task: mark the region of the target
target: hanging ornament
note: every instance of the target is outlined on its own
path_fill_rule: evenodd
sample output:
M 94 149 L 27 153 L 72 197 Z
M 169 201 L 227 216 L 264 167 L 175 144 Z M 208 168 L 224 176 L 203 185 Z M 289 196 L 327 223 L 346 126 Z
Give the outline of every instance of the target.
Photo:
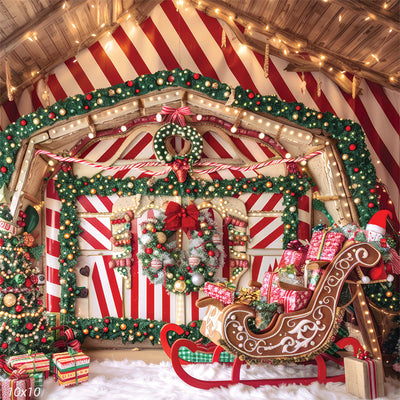
M 5 295 L 3 299 L 3 302 L 6 307 L 13 307 L 16 303 L 17 300 L 15 295 L 13 293 L 9 293 Z
M 5 63 L 5 67 L 6 83 L 8 99 L 9 101 L 13 101 L 13 88 L 11 84 L 11 72 L 8 60 L 6 59 Z
M 321 77 L 318 77 L 317 86 L 317 96 L 320 97 L 321 97 L 321 92 L 322 82 L 320 78 Z
M 305 93 L 306 87 L 307 84 L 306 84 L 304 72 L 302 72 L 301 78 L 301 82 L 300 86 L 301 92 L 304 96 Z
M 267 41 L 265 46 L 264 63 L 264 74 L 265 78 L 268 78 L 269 74 L 269 60 L 270 46 L 269 41 Z
M 359 78 L 355 75 L 353 75 L 352 86 L 352 98 L 355 99 L 357 95 L 359 84 Z
M 226 33 L 224 29 L 222 29 L 221 44 L 221 48 L 226 48 Z

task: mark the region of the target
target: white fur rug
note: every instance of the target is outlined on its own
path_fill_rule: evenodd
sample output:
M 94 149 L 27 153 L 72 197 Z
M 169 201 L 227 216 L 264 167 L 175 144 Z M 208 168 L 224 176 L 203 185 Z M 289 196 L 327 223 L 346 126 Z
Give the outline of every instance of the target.
M 224 388 L 205 390 L 194 388 L 183 382 L 175 373 L 170 362 L 149 365 L 142 361 L 113 361 L 107 360 L 102 362 L 93 362 L 90 366 L 89 381 L 75 387 L 64 388 L 58 386 L 51 377 L 46 380 L 39 400 L 97 400 L 101 399 L 120 400 L 212 400 L 238 400 L 242 399 L 261 400 L 357 400 L 355 396 L 348 394 L 343 383 L 329 383 L 325 385 L 314 383 L 308 386 L 292 385 L 278 387 L 266 386 L 255 388 L 239 384 Z M 312 365 L 303 366 L 296 365 L 292 366 L 252 366 L 248 369 L 242 367 L 241 379 L 262 378 L 272 378 L 294 376 L 316 376 L 316 367 Z M 187 371 L 198 378 L 212 380 L 224 380 L 229 379 L 230 371 L 227 367 L 216 364 L 198 365 L 184 367 Z M 386 396 L 382 399 L 393 400 L 400 400 L 400 382 L 390 378 L 385 383 Z M 333 375 L 341 372 L 340 368 L 332 365 L 328 367 L 328 374 Z

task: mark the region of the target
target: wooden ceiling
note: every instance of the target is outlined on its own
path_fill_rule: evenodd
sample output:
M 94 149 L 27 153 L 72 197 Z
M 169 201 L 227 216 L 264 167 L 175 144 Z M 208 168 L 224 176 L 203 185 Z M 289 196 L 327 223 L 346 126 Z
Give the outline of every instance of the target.
M 268 42 L 270 53 L 288 61 L 287 71 L 322 71 L 349 93 L 352 89 L 351 82 L 347 77 L 349 73 L 400 91 L 400 0 L 198 0 L 174 0 L 178 9 L 192 6 L 222 20 L 233 29 L 240 41 L 263 55 Z M 122 22 L 128 18 L 133 18 L 140 24 L 161 0 L 0 0 L 0 104 L 7 99 L 5 59 L 10 66 L 12 86 L 19 92 L 41 77 L 45 76 L 56 66 L 98 40 L 101 36 L 113 31 Z

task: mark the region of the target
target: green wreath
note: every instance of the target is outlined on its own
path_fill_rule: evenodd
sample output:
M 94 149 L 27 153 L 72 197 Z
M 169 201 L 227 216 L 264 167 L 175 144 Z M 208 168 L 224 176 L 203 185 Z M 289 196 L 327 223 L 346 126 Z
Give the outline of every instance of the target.
M 215 229 L 211 220 L 202 215 L 199 218 L 201 231 L 191 231 L 191 238 L 188 250 L 189 258 L 182 249 L 176 248 L 176 242 L 167 242 L 174 232 L 164 229 L 164 215 L 150 219 L 141 224 L 141 234 L 138 238 L 138 259 L 141 261 L 144 275 L 154 284 L 162 284 L 171 293 L 189 293 L 200 289 L 206 281 L 213 282 L 215 278 L 215 273 L 221 263 L 221 259 L 224 254 L 221 237 Z
M 184 155 L 189 164 L 191 165 L 200 159 L 203 149 L 203 143 L 202 138 L 198 131 L 193 127 L 188 125 L 184 126 L 181 126 L 174 123 L 169 123 L 169 124 L 162 126 L 156 133 L 153 140 L 153 145 L 158 161 L 169 163 L 179 156 Z M 183 150 L 177 155 L 170 142 L 173 136 L 180 136 L 187 141 Z

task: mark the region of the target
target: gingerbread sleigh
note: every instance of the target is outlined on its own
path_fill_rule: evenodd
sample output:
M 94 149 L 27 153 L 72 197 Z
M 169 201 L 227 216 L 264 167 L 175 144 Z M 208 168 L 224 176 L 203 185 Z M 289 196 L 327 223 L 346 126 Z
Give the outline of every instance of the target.
M 184 339 L 177 340 L 170 349 L 165 348 L 170 356 L 176 373 L 186 382 L 193 386 L 205 389 L 230 385 L 239 382 L 256 387 L 261 385 L 270 384 L 274 385 L 294 383 L 310 384 L 315 381 L 322 383 L 344 381 L 344 374 L 327 378 L 325 360 L 330 359 L 343 366 L 343 359 L 331 357 L 325 352 L 331 345 L 343 316 L 345 306 L 339 307 L 339 298 L 345 282 L 360 289 L 360 283 L 351 279 L 353 270 L 360 267 L 369 269 L 377 265 L 381 257 L 379 251 L 370 244 L 349 242 L 328 265 L 318 283 L 306 308 L 289 313 L 275 314 L 267 328 L 257 334 L 249 327 L 249 323 L 256 315 L 255 309 L 246 304 L 236 303 L 225 306 L 215 298 L 205 297 L 198 300 L 197 307 L 209 307 L 200 329 L 202 334 L 210 339 L 212 343 L 205 345 Z M 232 370 L 232 379 L 227 381 L 203 381 L 189 375 L 181 366 L 186 363 L 179 358 L 179 350 L 183 346 L 192 351 L 213 352 L 213 361 L 218 361 L 220 353 L 225 350 L 235 355 Z M 307 378 L 270 379 L 249 381 L 240 379 L 240 366 L 246 362 L 276 363 L 295 362 L 307 362 L 311 360 L 318 365 L 318 376 Z M 341 348 L 349 344 L 353 346 L 354 356 L 361 348 L 360 342 L 353 338 L 340 339 L 336 344 Z M 162 334 L 164 338 L 171 329 L 180 334 L 180 327 L 165 325 Z

